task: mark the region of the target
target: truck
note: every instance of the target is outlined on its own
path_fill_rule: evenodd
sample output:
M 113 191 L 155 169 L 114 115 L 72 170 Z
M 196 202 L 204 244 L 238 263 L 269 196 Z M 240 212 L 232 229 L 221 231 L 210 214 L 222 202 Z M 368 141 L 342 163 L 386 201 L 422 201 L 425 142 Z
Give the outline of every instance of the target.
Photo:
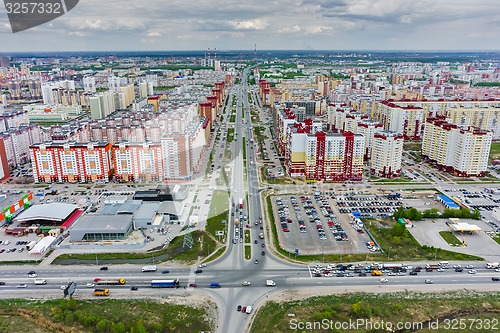
M 47 284 L 47 281 L 44 279 L 35 279 L 34 282 L 35 285 L 43 285 Z
M 126 281 L 125 280 L 124 278 L 114 279 L 107 279 L 96 278 L 95 277 L 94 282 L 96 285 L 124 285 Z
M 242 209 L 243 207 L 243 198 L 240 198 L 239 201 L 239 208 Z
M 151 283 L 151 287 L 154 288 L 178 288 L 179 286 L 179 279 L 173 279 L 169 280 L 152 280 Z
M 26 250 L 28 250 L 28 251 L 32 249 L 36 244 L 36 241 L 32 241 L 26 245 Z
M 486 263 L 486 268 L 489 269 L 495 269 L 499 268 L 500 264 L 499 262 L 493 262 L 489 263 Z
M 93 294 L 96 296 L 109 296 L 110 292 L 109 293 L 109 289 L 94 289 Z
M 157 266 L 155 265 L 147 265 L 142 267 L 142 272 L 155 272 L 157 270 Z
M 210 283 L 210 288 L 221 288 L 221 285 L 217 282 L 214 282 Z
M 266 286 L 270 287 L 271 286 L 276 286 L 276 283 L 272 280 L 266 280 Z

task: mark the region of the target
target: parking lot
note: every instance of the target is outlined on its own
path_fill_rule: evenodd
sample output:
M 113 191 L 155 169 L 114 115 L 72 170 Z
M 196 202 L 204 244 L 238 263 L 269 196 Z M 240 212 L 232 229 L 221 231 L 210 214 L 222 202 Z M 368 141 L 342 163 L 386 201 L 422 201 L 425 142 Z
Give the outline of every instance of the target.
M 343 253 L 367 253 L 371 251 L 366 247 L 366 242 L 370 241 L 369 237 L 346 215 L 341 216 L 331 204 L 332 199 L 318 192 L 311 196 L 280 196 L 273 199 L 273 207 L 280 246 L 286 250 L 293 253 L 297 248 L 300 254 Z

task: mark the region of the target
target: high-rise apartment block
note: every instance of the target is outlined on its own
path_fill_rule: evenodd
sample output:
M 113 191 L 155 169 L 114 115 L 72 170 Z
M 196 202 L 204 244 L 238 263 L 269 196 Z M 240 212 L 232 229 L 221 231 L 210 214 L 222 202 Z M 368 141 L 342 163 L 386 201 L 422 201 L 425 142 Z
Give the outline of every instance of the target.
M 107 181 L 110 179 L 112 168 L 110 155 L 111 151 L 111 144 L 107 143 L 91 142 L 87 143 L 62 143 L 64 144 L 53 143 L 35 144 L 30 147 L 31 158 L 35 183 L 42 182 L 94 182 L 98 180 Z
M 137 143 L 130 143 L 126 141 L 122 141 L 113 145 L 112 154 L 112 158 L 114 169 L 114 177 L 119 181 L 159 181 L 163 180 L 162 159 L 161 145 L 158 143 L 147 142 Z
M 357 181 L 361 180 L 363 172 L 364 138 L 360 135 L 356 135 L 350 132 L 346 132 L 342 134 L 333 134 L 320 131 L 314 133 L 310 133 L 310 127 L 303 124 L 296 123 L 288 125 L 285 152 L 285 165 L 291 177 L 303 177 L 309 181 L 344 181 L 348 180 Z
M 402 134 L 400 133 L 388 131 L 380 131 L 374 134 L 374 139 L 371 157 L 371 161 L 370 172 L 376 176 L 389 178 L 398 177 L 401 172 L 401 166 L 403 147 L 404 139 Z
M 443 117 L 430 117 L 426 119 L 422 148 L 422 154 L 423 158 L 440 169 L 461 177 L 475 176 L 482 177 L 486 175 L 489 154 L 492 140 L 492 132 L 482 130 L 476 127 L 460 128 L 458 125 L 450 123 Z

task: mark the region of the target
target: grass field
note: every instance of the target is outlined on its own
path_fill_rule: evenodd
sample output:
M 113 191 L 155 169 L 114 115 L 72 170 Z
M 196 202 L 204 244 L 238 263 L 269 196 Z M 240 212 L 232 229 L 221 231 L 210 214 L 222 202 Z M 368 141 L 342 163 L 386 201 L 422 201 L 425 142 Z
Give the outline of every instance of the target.
M 445 326 L 454 320 L 471 323 L 467 318 L 474 318 L 493 321 L 498 320 L 500 313 L 500 292 L 484 293 L 476 293 L 472 291 L 434 294 L 423 294 L 407 291 L 407 292 L 387 294 L 372 294 L 356 293 L 337 296 L 325 296 L 293 301 L 269 302 L 259 310 L 250 330 L 253 333 L 310 332 L 417 332 L 455 332 L 451 329 L 447 330 Z M 339 323 L 360 322 L 364 320 L 381 323 L 386 323 L 385 329 L 375 329 L 371 326 L 348 327 L 334 326 L 330 329 L 308 329 L 304 326 L 299 328 L 298 323 L 328 322 Z M 467 325 L 463 332 L 477 333 L 482 332 L 491 332 L 478 325 Z M 400 322 L 412 325 L 413 330 L 396 330 L 395 325 Z M 436 327 L 430 326 L 430 322 L 437 323 Z M 392 330 L 386 329 L 393 323 Z
M 494 142 L 491 144 L 490 155 L 489 153 L 490 160 L 496 159 L 500 159 L 500 142 Z
M 214 321 L 210 319 L 204 307 L 192 307 L 177 305 L 171 303 L 140 300 L 125 300 L 103 299 L 86 301 L 71 299 L 38 301 L 28 300 L 0 300 L 0 328 L 3 333 L 35 333 L 58 332 L 64 333 L 97 332 L 114 332 L 118 333 L 133 332 L 189 332 L 210 331 L 214 329 Z
M 245 259 L 249 260 L 250 258 L 251 260 L 251 245 L 245 245 Z
M 439 233 L 444 240 L 449 244 L 452 246 L 461 246 L 462 244 L 462 243 L 454 234 L 449 231 L 441 231 Z
M 495 240 L 500 246 L 500 236 L 491 237 L 494 239 L 492 240 Z
M 412 150 L 413 151 L 420 151 L 422 147 L 422 143 L 416 142 L 412 142 L 410 143 L 404 143 L 403 145 L 403 149 L 406 151 Z
M 229 143 L 233 141 L 234 139 L 234 130 L 233 128 L 229 128 L 227 134 L 226 138 L 226 142 Z

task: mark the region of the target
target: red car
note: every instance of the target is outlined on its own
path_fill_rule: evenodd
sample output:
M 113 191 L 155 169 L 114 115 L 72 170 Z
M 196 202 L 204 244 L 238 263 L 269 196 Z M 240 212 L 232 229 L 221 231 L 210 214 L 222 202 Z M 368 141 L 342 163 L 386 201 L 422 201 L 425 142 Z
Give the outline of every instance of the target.
M 189 284 L 189 287 L 195 287 L 193 288 L 197 287 L 197 284 L 196 283 L 193 283 Z

